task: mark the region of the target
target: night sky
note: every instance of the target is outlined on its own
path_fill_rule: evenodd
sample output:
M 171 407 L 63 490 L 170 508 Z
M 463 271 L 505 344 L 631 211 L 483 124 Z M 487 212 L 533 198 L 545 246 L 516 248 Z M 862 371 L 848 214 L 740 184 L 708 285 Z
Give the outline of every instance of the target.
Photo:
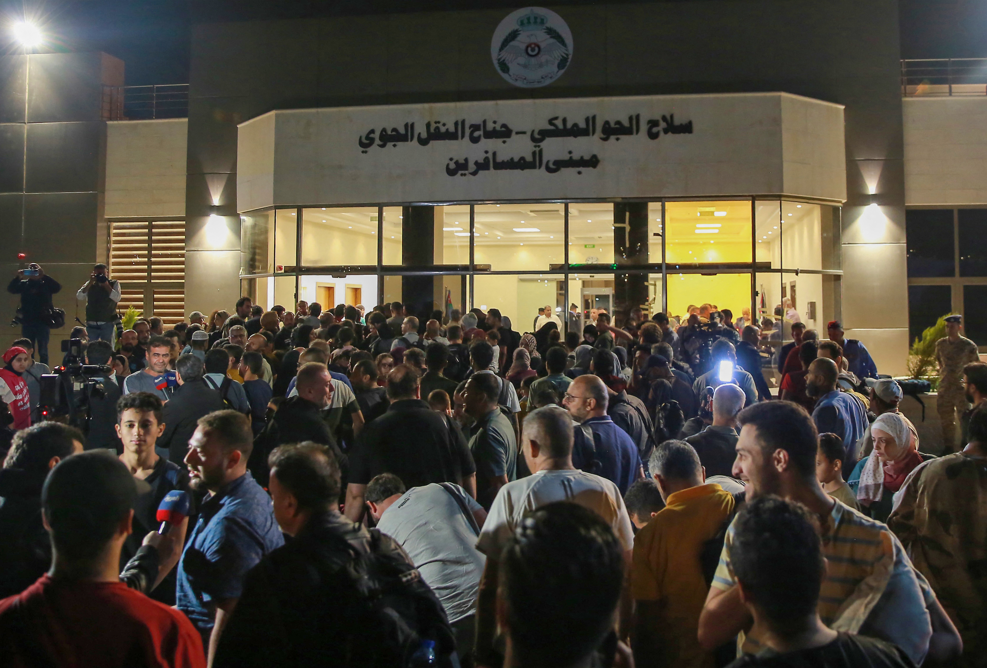
M 0 52 L 11 49 L 8 25 L 28 12 L 46 26 L 46 33 L 54 36 L 60 49 L 72 51 L 101 50 L 125 60 L 127 85 L 188 82 L 190 2 L 206 4 L 206 0 L 0 0 Z M 903 58 L 987 57 L 987 0 L 900 0 L 902 54 Z M 372 11 L 373 0 L 361 0 L 358 12 Z M 274 4 L 298 2 L 298 0 L 264 0 Z M 414 7 L 413 2 L 405 2 L 401 8 L 407 12 Z M 472 2 L 466 6 L 477 6 L 484 3 Z M 241 0 L 244 6 L 251 4 L 250 0 Z

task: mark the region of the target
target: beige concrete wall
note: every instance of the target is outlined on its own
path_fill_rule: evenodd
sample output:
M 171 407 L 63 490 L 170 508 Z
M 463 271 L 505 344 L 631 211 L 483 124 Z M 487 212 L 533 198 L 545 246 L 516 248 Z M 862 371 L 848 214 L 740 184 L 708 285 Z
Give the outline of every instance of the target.
M 906 205 L 979 205 L 987 203 L 987 97 L 945 97 L 941 98 L 905 98 L 903 102 Z
M 119 121 L 107 123 L 107 148 L 105 214 L 106 218 L 132 217 L 185 216 L 185 202 L 187 138 L 188 119 L 170 119 L 147 121 Z

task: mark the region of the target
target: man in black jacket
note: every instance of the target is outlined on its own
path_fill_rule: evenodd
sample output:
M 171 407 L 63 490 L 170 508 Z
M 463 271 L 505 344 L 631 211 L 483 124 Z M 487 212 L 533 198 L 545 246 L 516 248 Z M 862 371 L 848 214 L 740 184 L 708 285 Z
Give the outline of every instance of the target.
M 158 447 L 168 450 L 168 460 L 187 470 L 184 459 L 187 453 L 189 440 L 196 429 L 199 418 L 215 411 L 224 410 L 226 406 L 218 391 L 211 388 L 204 381 L 204 364 L 199 358 L 191 354 L 180 356 L 176 363 L 176 373 L 179 386 L 164 406 L 164 416 L 165 430 L 158 443 Z
M 761 357 L 757 347 L 760 337 L 760 332 L 756 327 L 749 325 L 744 328 L 741 342 L 736 347 L 737 363 L 753 377 L 759 400 L 764 401 L 772 400 L 772 396 L 767 382 L 764 377 L 761 362 Z
M 384 653 L 394 648 L 387 630 L 358 620 L 353 611 L 366 609 L 346 567 L 353 560 L 371 553 L 410 572 L 412 567 L 404 552 L 390 537 L 366 529 L 340 515 L 337 500 L 341 490 L 340 472 L 334 459 L 326 449 L 314 443 L 278 447 L 270 456 L 270 487 L 275 517 L 283 532 L 295 538 L 267 555 L 248 574 L 236 608 L 221 636 L 212 665 L 216 668 L 285 665 L 356 666 L 384 660 Z M 406 592 L 416 591 L 416 609 L 419 635 L 437 642 L 435 653 L 446 657 L 453 649 L 453 637 L 437 600 L 418 578 L 409 577 Z M 364 580 L 373 585 L 373 575 Z
M 25 270 L 19 270 L 8 286 L 8 292 L 21 295 L 20 319 L 22 326 L 22 336 L 31 340 L 39 354 L 39 361 L 43 364 L 48 364 L 48 345 L 50 334 L 50 325 L 45 318 L 47 309 L 52 306 L 52 295 L 59 292 L 61 288 L 60 284 L 46 274 L 39 264 L 31 263 L 27 271 L 30 275 L 26 275 Z
M 102 396 L 91 396 L 89 401 L 92 419 L 89 425 L 87 446 L 89 449 L 104 448 L 115 450 L 118 454 L 122 452 L 122 444 L 116 432 L 117 412 L 116 404 L 122 395 L 122 388 L 117 382 L 112 370 L 96 378 L 98 384 L 102 392 Z M 107 341 L 97 340 L 87 347 L 85 355 L 87 364 L 96 365 L 109 365 L 114 351 Z
M 17 432 L 0 474 L 0 572 L 0 599 L 18 594 L 31 585 L 48 570 L 51 564 L 51 543 L 42 522 L 41 496 L 43 485 L 49 471 L 64 458 L 83 452 L 85 439 L 79 430 L 59 423 L 45 422 Z
M 432 483 L 450 482 L 461 485 L 472 497 L 476 495 L 476 469 L 467 444 L 461 434 L 451 423 L 451 419 L 432 410 L 420 397 L 420 379 L 417 371 L 406 365 L 399 365 L 388 374 L 387 395 L 390 401 L 387 413 L 367 425 L 361 432 L 349 460 L 350 468 L 346 496 L 345 516 L 356 522 L 363 518 L 366 487 L 375 476 L 384 473 L 395 473 L 409 488 Z

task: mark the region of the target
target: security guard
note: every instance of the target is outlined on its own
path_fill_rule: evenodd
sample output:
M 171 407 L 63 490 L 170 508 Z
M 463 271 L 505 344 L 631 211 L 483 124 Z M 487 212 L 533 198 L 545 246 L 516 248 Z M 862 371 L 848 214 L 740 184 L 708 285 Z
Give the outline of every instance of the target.
M 971 340 L 961 336 L 962 315 L 950 315 L 945 318 L 947 336 L 936 342 L 936 357 L 939 369 L 938 397 L 937 402 L 942 429 L 944 452 L 951 452 L 955 450 L 955 437 L 956 415 L 962 416 L 969 406 L 963 381 L 963 368 L 967 363 L 980 361 L 977 345 Z

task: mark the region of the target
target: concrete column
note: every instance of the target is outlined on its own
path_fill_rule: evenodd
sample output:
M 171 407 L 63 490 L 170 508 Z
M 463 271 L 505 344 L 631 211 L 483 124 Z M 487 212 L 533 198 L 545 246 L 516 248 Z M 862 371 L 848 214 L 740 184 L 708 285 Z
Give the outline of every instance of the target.
M 403 206 L 402 211 L 402 264 L 406 267 L 423 267 L 442 263 L 442 230 L 443 212 L 441 208 L 429 206 Z M 402 300 L 408 313 L 424 318 L 441 303 L 442 283 L 442 276 L 404 276 L 402 280 Z

